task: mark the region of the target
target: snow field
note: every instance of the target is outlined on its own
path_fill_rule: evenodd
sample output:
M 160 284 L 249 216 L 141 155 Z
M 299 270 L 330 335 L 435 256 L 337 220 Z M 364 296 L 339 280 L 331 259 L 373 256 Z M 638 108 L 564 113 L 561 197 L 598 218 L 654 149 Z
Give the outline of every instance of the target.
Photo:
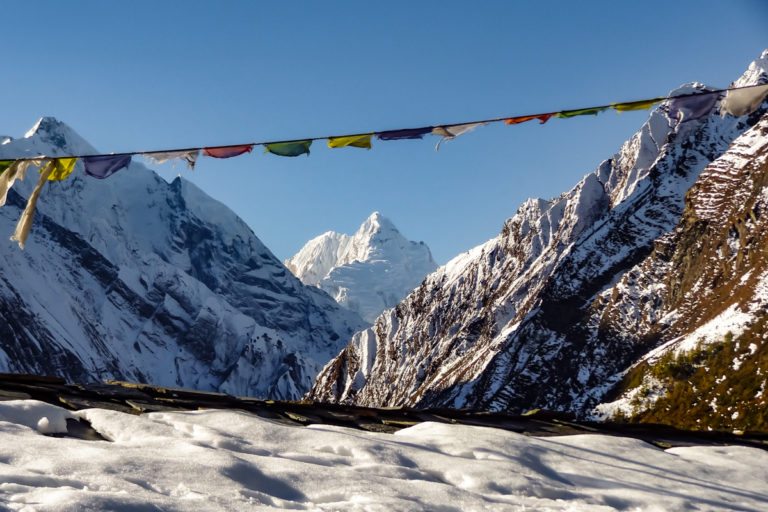
M 621 510 L 765 510 L 768 506 L 768 452 L 745 447 L 696 447 L 661 450 L 639 440 L 593 435 L 535 438 L 490 428 L 424 423 L 390 435 L 319 425 L 303 428 L 278 424 L 249 414 L 233 411 L 154 413 L 138 416 L 93 408 L 75 413 L 35 401 L 16 401 L 0 403 L 0 509 L 20 511 L 112 510 L 116 511 L 183 510 L 208 511 L 231 510 L 405 511 L 540 510 L 598 511 Z M 47 431 L 69 417 L 85 417 L 109 442 L 44 436 L 36 430 L 48 417 Z

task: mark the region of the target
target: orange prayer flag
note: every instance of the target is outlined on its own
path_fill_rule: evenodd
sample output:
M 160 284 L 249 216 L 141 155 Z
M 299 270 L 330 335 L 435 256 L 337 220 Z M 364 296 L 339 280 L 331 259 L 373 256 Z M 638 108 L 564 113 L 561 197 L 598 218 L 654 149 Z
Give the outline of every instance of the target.
M 539 119 L 541 124 L 546 123 L 555 113 L 547 113 L 545 114 L 541 114 L 524 116 L 520 116 L 507 119 L 505 124 L 509 125 L 518 124 L 529 121 L 535 119 Z

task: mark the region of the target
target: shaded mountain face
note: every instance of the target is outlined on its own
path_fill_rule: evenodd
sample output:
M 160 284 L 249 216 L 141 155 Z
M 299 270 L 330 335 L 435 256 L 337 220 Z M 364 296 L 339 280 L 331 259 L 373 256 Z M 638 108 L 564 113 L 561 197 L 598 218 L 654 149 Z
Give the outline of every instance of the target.
M 326 293 L 298 281 L 233 212 L 180 177 L 169 184 L 134 159 L 134 164 L 104 181 L 85 176 L 80 167 L 65 181 L 48 183 L 39 200 L 33 228 L 24 251 L 8 240 L 38 176 L 34 169 L 8 193 L 8 203 L 0 209 L 0 246 L 4 263 L 0 269 L 0 371 L 59 375 L 76 382 L 109 378 L 254 396 L 293 399 L 305 393 L 322 365 L 342 348 L 353 332 L 365 325 L 358 316 L 340 307 Z M 0 145 L 0 158 L 44 155 L 91 154 L 98 152 L 69 127 L 53 118 L 44 118 L 22 138 Z
M 425 276 L 434 271 L 437 267 L 426 244 L 407 240 L 397 229 L 392 222 L 375 211 L 352 236 L 329 231 L 311 240 L 294 256 L 285 262 L 286 266 L 307 285 L 317 286 L 334 297 L 339 304 L 359 314 L 370 324 L 386 309 L 394 306 L 421 283 Z
M 315 399 L 381 406 L 403 405 L 468 407 L 516 412 L 537 408 L 567 410 L 586 415 L 638 359 L 665 341 L 662 335 L 635 327 L 630 320 L 643 314 L 659 333 L 668 331 L 659 302 L 645 298 L 621 311 L 611 310 L 618 321 L 603 313 L 600 304 L 675 230 L 685 209 L 684 196 L 707 166 L 724 156 L 736 139 L 757 123 L 767 110 L 766 103 L 746 118 L 720 117 L 717 104 L 703 118 L 680 117 L 670 102 L 665 102 L 652 112 L 643 127 L 613 156 L 571 190 L 552 200 L 528 200 L 504 226 L 499 236 L 442 266 L 395 308 L 380 316 L 373 327 L 355 335 L 351 343 L 323 369 L 308 397 Z M 756 84 L 768 78 L 768 51 L 745 74 L 736 85 Z M 683 93 L 706 89 L 701 83 L 681 87 Z M 639 295 L 648 289 L 639 285 Z

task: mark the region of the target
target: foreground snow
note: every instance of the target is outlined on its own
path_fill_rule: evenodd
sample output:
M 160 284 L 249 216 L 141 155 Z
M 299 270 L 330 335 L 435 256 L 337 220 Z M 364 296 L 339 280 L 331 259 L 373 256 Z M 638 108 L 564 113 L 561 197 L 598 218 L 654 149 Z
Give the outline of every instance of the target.
M 230 411 L 155 413 L 139 416 L 97 409 L 73 413 L 35 401 L 0 402 L 0 507 L 5 510 L 38 511 L 93 510 L 259 510 L 280 509 L 313 510 L 686 510 L 765 510 L 768 505 L 768 452 L 744 447 L 696 447 L 661 450 L 639 440 L 593 435 L 544 438 L 532 438 L 497 429 L 426 423 L 390 435 L 326 426 L 297 427 L 282 425 L 249 414 Z M 49 437 L 41 434 L 64 430 L 66 418 L 84 417 L 111 442 Z

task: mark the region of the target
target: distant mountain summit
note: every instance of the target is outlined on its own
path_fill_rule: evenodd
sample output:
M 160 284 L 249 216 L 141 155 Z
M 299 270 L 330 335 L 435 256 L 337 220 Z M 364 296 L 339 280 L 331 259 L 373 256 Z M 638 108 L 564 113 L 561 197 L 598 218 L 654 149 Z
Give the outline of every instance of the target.
M 180 177 L 169 184 L 135 159 L 129 167 L 104 180 L 90 178 L 78 166 L 67 180 L 48 183 L 39 200 L 32 230 L 24 251 L 9 239 L 37 177 L 34 169 L 9 192 L 7 204 L 0 211 L 0 371 L 58 375 L 76 382 L 109 378 L 269 398 L 296 399 L 303 395 L 324 363 L 341 349 L 353 333 L 365 325 L 357 315 L 339 306 L 330 296 L 314 287 L 305 286 L 287 270 L 232 211 Z M 9 140 L 0 146 L 0 160 L 38 155 L 57 156 L 99 153 L 64 122 L 45 116 L 22 138 Z
M 307 285 L 316 286 L 330 294 L 341 305 L 359 314 L 367 322 L 372 323 L 382 311 L 395 305 L 419 284 L 425 276 L 437 268 L 429 249 L 423 242 L 408 241 L 397 229 L 392 222 L 378 212 L 374 212 L 352 236 L 329 231 L 309 241 L 296 255 L 285 261 L 286 266 Z

